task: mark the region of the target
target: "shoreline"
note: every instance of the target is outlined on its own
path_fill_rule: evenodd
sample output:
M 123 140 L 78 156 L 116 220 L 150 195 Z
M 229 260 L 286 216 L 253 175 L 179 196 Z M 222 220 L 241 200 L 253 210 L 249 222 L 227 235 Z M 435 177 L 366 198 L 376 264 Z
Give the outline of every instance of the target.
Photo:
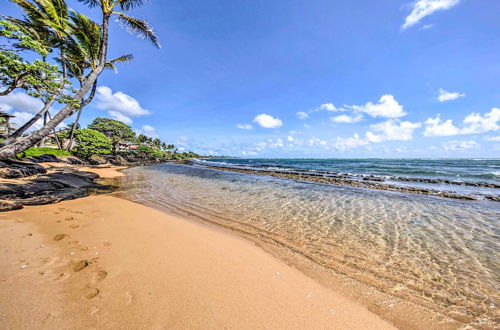
M 111 328 L 130 328 L 163 326 L 181 328 L 267 328 L 353 328 L 392 329 L 391 325 L 358 303 L 322 285 L 268 253 L 250 241 L 208 226 L 167 214 L 146 206 L 108 195 L 96 195 L 49 205 L 28 206 L 23 209 L 0 214 L 0 231 L 6 239 L 0 244 L 2 249 L 0 288 L 0 326 L 6 328 L 102 327 L 107 324 Z M 108 169 L 95 169 L 104 179 L 114 172 L 121 177 L 123 173 Z
M 188 161 L 186 165 L 222 171 L 249 174 L 295 180 L 305 182 L 309 182 L 367 189 L 380 190 L 403 193 L 419 194 L 460 200 L 477 201 L 482 200 L 475 195 L 457 193 L 449 191 L 439 190 L 409 186 L 391 184 L 376 176 L 362 176 L 358 177 L 340 173 L 321 172 L 315 173 L 310 173 L 304 170 L 296 170 L 292 171 L 275 169 L 271 170 L 228 167 L 206 164 L 200 165 L 196 165 Z M 414 179 L 407 177 L 394 177 L 401 181 L 431 183 L 444 183 L 459 186 L 464 186 L 483 187 L 495 189 L 500 189 L 499 185 L 480 183 L 463 183 L 447 180 L 440 181 L 428 179 Z M 500 201 L 500 197 L 492 195 L 480 195 L 484 200 L 491 201 Z

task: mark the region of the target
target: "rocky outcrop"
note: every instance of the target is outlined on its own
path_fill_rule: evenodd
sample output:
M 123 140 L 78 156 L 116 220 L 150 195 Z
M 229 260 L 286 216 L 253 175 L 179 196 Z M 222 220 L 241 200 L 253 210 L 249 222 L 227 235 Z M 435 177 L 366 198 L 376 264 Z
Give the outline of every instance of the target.
M 55 172 L 41 175 L 29 181 L 21 183 L 6 183 L 0 184 L 0 211 L 5 211 L 22 208 L 25 205 L 38 205 L 54 203 L 61 201 L 79 198 L 87 196 L 92 192 L 109 191 L 112 187 L 99 184 L 95 182 L 99 176 L 93 173 L 79 171 L 67 169 L 60 169 Z
M 31 162 L 12 160 L 2 160 L 0 163 L 0 178 L 10 179 L 14 179 L 33 176 L 39 174 L 43 174 L 47 172 L 46 169 L 39 165 Z
M 445 191 L 408 186 L 398 185 L 386 183 L 378 177 L 369 175 L 362 178 L 349 176 L 344 174 L 336 174 L 316 172 L 312 173 L 299 170 L 290 171 L 278 170 L 271 170 L 249 169 L 203 165 L 206 167 L 224 171 L 247 173 L 257 175 L 268 176 L 301 181 L 321 183 L 372 189 L 391 191 L 406 193 L 411 193 L 428 195 L 465 200 L 478 200 L 479 198 L 475 196 Z M 483 197 L 493 201 L 500 201 L 500 197 L 489 195 Z M 482 187 L 487 185 L 478 184 L 477 186 Z M 188 161 L 184 164 L 193 164 Z

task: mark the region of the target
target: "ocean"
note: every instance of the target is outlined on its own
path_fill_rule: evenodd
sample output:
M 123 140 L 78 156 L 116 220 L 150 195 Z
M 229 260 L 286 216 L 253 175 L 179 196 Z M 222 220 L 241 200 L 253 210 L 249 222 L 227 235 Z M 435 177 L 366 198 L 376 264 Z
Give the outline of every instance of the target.
M 271 253 L 300 269 L 304 272 L 362 302 L 373 311 L 403 327 L 402 315 L 409 315 L 437 328 L 456 328 L 467 325 L 482 328 L 492 328 L 498 325 L 500 270 L 499 259 L 500 233 L 499 229 L 500 203 L 485 199 L 470 201 L 407 193 L 323 184 L 244 173 L 237 173 L 209 168 L 207 162 L 221 166 L 342 173 L 357 176 L 376 175 L 395 182 L 398 177 L 422 178 L 486 184 L 492 187 L 463 186 L 454 184 L 445 185 L 467 189 L 468 193 L 483 194 L 485 189 L 492 194 L 498 195 L 500 160 L 490 159 L 446 160 L 318 159 L 215 159 L 196 162 L 192 165 L 166 164 L 128 169 L 122 183 L 121 196 L 181 216 L 228 230 L 251 240 Z M 444 184 L 424 182 L 440 186 Z

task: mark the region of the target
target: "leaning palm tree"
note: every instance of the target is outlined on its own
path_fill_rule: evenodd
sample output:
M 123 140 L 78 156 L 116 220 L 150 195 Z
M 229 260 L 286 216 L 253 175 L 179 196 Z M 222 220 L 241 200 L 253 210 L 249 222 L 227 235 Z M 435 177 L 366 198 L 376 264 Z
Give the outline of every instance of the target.
M 107 56 L 109 41 L 109 22 L 111 17 L 115 16 L 119 22 L 122 22 L 125 27 L 143 37 L 151 41 L 155 46 L 160 47 L 158 39 L 146 21 L 140 20 L 127 15 L 122 11 L 127 11 L 144 4 L 146 0 L 78 0 L 92 7 L 99 7 L 102 15 L 102 22 L 101 27 L 102 33 L 99 51 L 99 57 L 97 66 L 85 77 L 83 83 L 70 102 L 65 106 L 48 122 L 39 130 L 30 134 L 30 135 L 11 144 L 0 148 L 0 159 L 5 159 L 13 156 L 21 152 L 34 145 L 46 136 L 58 125 L 65 119 L 75 113 L 80 108 L 80 104 L 92 87 L 99 76 L 103 71 L 108 63 Z M 43 2 L 53 2 L 57 0 L 43 0 Z M 116 11 L 119 9 L 123 12 Z
M 65 41 L 70 32 L 69 30 L 68 9 L 64 0 L 55 0 L 47 1 L 37 0 L 33 3 L 26 0 L 10 0 L 23 9 L 24 15 L 24 19 L 6 18 L 10 21 L 23 27 L 26 32 L 28 32 L 33 39 L 39 41 L 50 49 L 59 49 L 61 59 L 65 58 L 63 49 Z M 43 116 L 44 118 L 44 124 L 46 124 L 48 117 L 48 112 L 64 88 L 64 84 L 62 90 L 54 94 L 44 95 L 44 107 L 27 122 L 14 132 L 3 144 L 9 144 L 19 137 Z M 67 79 L 66 65 L 62 65 L 62 73 L 63 79 Z
M 97 67 L 99 59 L 101 40 L 101 27 L 96 23 L 84 15 L 75 11 L 70 11 L 70 17 L 72 34 L 66 45 L 66 51 L 65 64 L 68 69 L 68 75 L 72 78 L 77 79 L 81 88 L 84 82 L 87 69 L 93 70 Z M 97 84 L 97 79 L 93 85 L 89 96 L 81 104 L 77 112 L 77 116 L 70 132 L 69 138 L 69 142 L 66 147 L 67 151 L 71 149 L 73 144 L 76 130 L 84 107 L 90 103 L 95 95 Z M 106 63 L 106 67 L 117 71 L 115 64 L 121 62 L 129 63 L 133 57 L 130 53 L 114 59 Z

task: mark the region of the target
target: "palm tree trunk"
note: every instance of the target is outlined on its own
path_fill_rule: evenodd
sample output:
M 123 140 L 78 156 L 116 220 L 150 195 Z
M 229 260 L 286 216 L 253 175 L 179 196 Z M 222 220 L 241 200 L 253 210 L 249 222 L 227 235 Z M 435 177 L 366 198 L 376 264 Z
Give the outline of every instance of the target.
M 45 126 L 47 124 L 48 118 L 48 112 L 49 111 L 45 112 L 44 116 L 43 125 Z M 38 145 L 39 149 L 40 148 L 44 147 L 45 139 L 45 137 L 43 137 L 40 141 Z
M 73 124 L 70 135 L 69 142 L 66 148 L 67 151 L 71 150 L 71 149 L 73 145 L 74 136 L 76 131 L 76 128 L 79 122 L 83 108 L 80 108 L 77 115 L 75 122 Z
M 91 102 L 95 95 L 96 90 L 97 86 L 97 80 L 96 80 L 93 85 L 92 90 L 88 98 L 84 101 L 82 103 L 81 107 L 78 112 L 77 117 L 75 121 L 71 130 L 70 136 L 69 143 L 66 149 L 68 151 L 72 148 L 74 140 L 74 136 L 76 131 L 76 128 L 79 122 L 83 108 Z
M 51 119 L 44 127 L 25 138 L 17 141 L 9 145 L 0 148 L 0 159 L 6 159 L 12 157 L 21 152 L 33 146 L 49 134 L 59 124 L 76 110 L 74 104 L 68 104 Z M 102 71 L 104 67 L 104 64 L 97 67 L 89 76 L 87 80 L 82 87 L 77 93 L 74 98 L 75 101 L 80 101 L 88 91 L 96 78 Z
M 59 124 L 70 115 L 74 113 L 77 110 L 72 102 L 57 113 L 44 127 L 25 138 L 4 147 L 0 148 L 0 160 L 10 158 L 34 145 L 46 136 Z M 88 76 L 86 80 L 74 97 L 73 100 L 79 102 L 83 99 L 104 69 L 106 62 L 108 43 L 108 29 L 110 14 L 103 14 L 102 32 L 103 30 L 101 51 L 99 64 Z
M 53 130 L 54 140 L 55 140 L 59 150 L 63 150 L 63 146 L 58 137 L 56 131 L 55 127 Z M 51 112 L 47 112 L 47 114 L 50 120 L 51 118 L 52 120 L 50 113 Z

